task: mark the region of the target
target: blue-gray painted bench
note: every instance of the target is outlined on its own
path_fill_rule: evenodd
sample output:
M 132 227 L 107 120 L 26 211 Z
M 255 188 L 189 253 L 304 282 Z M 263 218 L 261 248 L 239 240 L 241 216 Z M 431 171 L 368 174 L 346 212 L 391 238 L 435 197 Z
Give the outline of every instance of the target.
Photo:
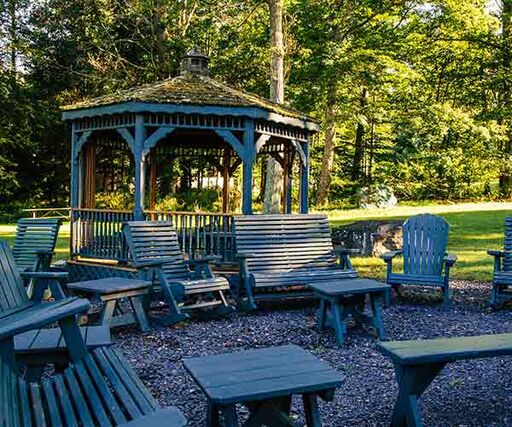
M 239 426 L 235 404 L 240 403 L 247 407 L 250 413 L 249 419 L 242 425 L 255 427 L 260 426 L 294 426 L 289 417 L 292 395 L 302 395 L 307 427 L 321 427 L 321 422 L 317 396 L 328 401 L 333 399 L 335 390 L 342 384 L 341 375 L 307 351 L 295 345 L 274 347 L 186 359 L 183 364 L 207 396 L 208 400 L 207 427 L 220 427 L 219 418 L 222 413 L 225 427 L 235 427 Z
M 455 255 L 446 254 L 449 230 L 449 224 L 441 217 L 429 214 L 422 214 L 409 218 L 403 225 L 403 249 L 386 253 L 380 257 L 387 263 L 387 273 L 386 282 L 391 285 L 398 293 L 400 284 L 441 287 L 444 295 L 444 307 L 450 306 L 449 273 L 450 269 L 455 263 L 457 259 Z M 404 263 L 404 269 L 403 273 L 394 272 L 392 266 L 393 258 L 402 254 Z
M 399 385 L 399 394 L 394 408 L 391 425 L 395 427 L 419 427 L 423 425 L 418 404 L 418 400 L 423 393 L 447 363 L 464 360 L 500 356 L 512 355 L 512 333 L 490 335 L 422 340 L 402 341 L 387 342 L 378 344 L 380 351 L 391 358 L 394 364 L 396 375 Z
M 125 360 L 111 347 L 101 347 L 87 354 L 83 359 L 72 364 L 61 373 L 36 383 L 29 383 L 20 377 L 10 354 L 0 353 L 0 426 L 5 427 L 31 426 L 36 427 L 88 426 L 109 426 L 116 425 L 150 427 L 180 427 L 186 425 L 186 420 L 177 408 L 171 407 L 162 410 L 157 403 Z
M 512 284 L 512 217 L 507 217 L 505 220 L 505 229 L 503 250 L 488 250 L 488 254 L 494 257 L 494 270 L 493 275 L 491 299 L 490 303 L 492 307 L 496 308 L 503 303 L 512 299 L 512 293 L 510 287 Z
M 53 256 L 59 231 L 61 224 L 61 220 L 57 218 L 22 218 L 17 223 L 16 235 L 13 247 L 13 254 L 18 268 L 22 271 L 29 271 L 48 270 Z
M 359 277 L 351 264 L 348 255 L 357 251 L 346 249 L 339 250 L 337 254 L 333 249 L 328 220 L 325 215 L 300 215 L 247 215 L 234 217 L 234 227 L 236 256 L 239 262 L 238 303 L 250 309 L 256 308 L 255 300 L 310 296 L 314 293 L 305 286 L 311 283 L 339 281 Z
M 208 311 L 216 315 L 225 315 L 233 312 L 233 308 L 228 303 L 224 294 L 229 288 L 229 282 L 223 277 L 215 276 L 209 266 L 208 262 L 217 259 L 216 257 L 204 257 L 200 259 L 185 260 L 179 246 L 177 235 L 172 223 L 164 221 L 135 221 L 122 224 L 122 230 L 127 242 L 131 256 L 133 265 L 138 270 L 140 279 L 151 280 L 169 305 L 170 314 L 158 320 L 169 324 L 176 323 L 189 317 L 185 311 L 197 310 Z

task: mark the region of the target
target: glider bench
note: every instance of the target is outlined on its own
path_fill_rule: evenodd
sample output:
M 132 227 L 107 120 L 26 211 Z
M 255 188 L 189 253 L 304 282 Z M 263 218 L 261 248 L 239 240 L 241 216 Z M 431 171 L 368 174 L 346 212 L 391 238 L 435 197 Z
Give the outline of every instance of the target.
M 379 350 L 384 354 L 392 359 L 399 385 L 399 393 L 395 405 L 392 418 L 391 427 L 419 427 L 423 425 L 418 404 L 418 400 L 422 394 L 428 387 L 447 363 L 463 360 L 491 357 L 512 355 L 512 333 L 475 336 L 419 340 L 386 342 L 378 344 Z

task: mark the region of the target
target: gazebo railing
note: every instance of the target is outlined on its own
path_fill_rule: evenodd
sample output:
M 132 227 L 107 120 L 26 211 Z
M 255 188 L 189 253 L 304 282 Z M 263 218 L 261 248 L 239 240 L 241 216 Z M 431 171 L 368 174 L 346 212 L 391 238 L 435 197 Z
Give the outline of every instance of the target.
M 128 249 L 124 241 L 121 230 L 122 223 L 134 219 L 132 211 L 101 210 L 97 209 L 73 209 L 71 213 L 71 253 L 73 257 L 79 256 L 93 258 L 116 260 L 124 263 L 129 260 Z M 233 261 L 232 215 L 227 214 L 205 213 L 177 212 L 145 211 L 147 220 L 171 221 L 176 229 L 181 249 L 190 259 L 199 254 L 218 255 L 222 257 L 222 261 Z

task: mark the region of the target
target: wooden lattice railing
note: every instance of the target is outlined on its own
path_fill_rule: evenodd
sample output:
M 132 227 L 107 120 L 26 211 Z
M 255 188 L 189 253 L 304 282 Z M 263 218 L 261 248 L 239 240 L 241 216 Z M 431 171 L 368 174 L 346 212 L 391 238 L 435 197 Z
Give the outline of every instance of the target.
M 71 213 L 71 255 L 85 257 L 116 260 L 123 262 L 129 261 L 128 250 L 124 241 L 121 230 L 122 223 L 134 219 L 132 211 L 123 211 L 92 209 L 73 209 Z M 148 211 L 144 213 L 147 219 L 171 221 L 175 226 L 182 251 L 192 258 L 199 254 L 220 255 L 223 261 L 233 261 L 232 215 L 208 213 L 172 212 Z

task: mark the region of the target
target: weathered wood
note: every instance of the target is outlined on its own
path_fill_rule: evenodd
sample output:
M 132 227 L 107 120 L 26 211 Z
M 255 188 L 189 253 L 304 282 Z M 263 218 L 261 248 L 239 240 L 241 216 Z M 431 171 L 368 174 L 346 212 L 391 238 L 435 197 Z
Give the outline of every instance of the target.
M 46 270 L 49 268 L 54 251 L 61 222 L 60 218 L 24 218 L 17 221 L 16 237 L 13 246 L 13 253 L 16 264 L 20 271 L 31 271 Z
M 315 296 L 320 299 L 320 308 L 318 314 L 317 322 L 320 332 L 324 329 L 326 325 L 333 327 L 336 335 L 336 339 L 338 346 L 344 343 L 347 331 L 347 327 L 346 323 L 350 314 L 354 318 L 357 326 L 361 327 L 364 323 L 368 323 L 375 328 L 378 338 L 382 340 L 385 339 L 385 333 L 380 312 L 381 304 L 380 302 L 389 291 L 390 286 L 374 280 L 368 279 L 352 279 L 342 283 L 338 282 L 325 282 L 311 283 L 309 286 L 315 291 Z M 373 316 L 364 315 L 365 298 L 368 294 L 370 301 L 370 306 Z
M 78 425 L 97 426 L 124 425 L 149 427 L 163 425 L 177 427 L 186 425 L 186 421 L 182 414 L 174 407 L 161 409 L 125 360 L 111 347 L 107 348 L 101 347 L 86 355 L 83 359 L 72 364 L 61 373 L 37 383 L 29 383 L 18 376 L 17 372 L 4 362 L 4 355 L 0 352 L 0 409 L 0 425 L 12 427 L 23 425 L 41 427 L 74 426 Z
M 399 394 L 396 401 L 391 424 L 394 427 L 418 427 L 423 425 L 419 408 L 418 401 L 422 394 L 441 371 L 447 363 L 463 360 L 491 357 L 512 355 L 512 334 L 498 334 L 449 338 L 387 342 L 378 344 L 379 350 L 393 361 L 399 386 Z
M 234 228 L 235 240 L 240 269 L 238 295 L 241 306 L 246 303 L 241 298 L 247 297 L 247 306 L 252 309 L 256 308 L 255 300 L 270 297 L 272 288 L 293 288 L 319 282 L 349 279 L 359 277 L 351 265 L 346 252 L 342 253 L 340 263 L 336 254 L 333 250 L 328 221 L 326 215 L 251 215 L 251 216 L 234 216 Z M 295 295 L 278 292 L 283 298 Z
M 396 288 L 402 284 L 440 287 L 443 291 L 445 308 L 450 306 L 449 271 L 457 259 L 455 255 L 451 255 L 446 253 L 449 230 L 449 224 L 442 218 L 436 215 L 422 214 L 410 218 L 403 224 L 403 250 L 386 253 L 380 257 L 387 263 L 386 282 Z M 403 273 L 393 272 L 392 264 L 393 258 L 399 255 L 403 255 L 404 265 Z
M 512 217 L 507 217 L 505 220 L 505 228 L 503 249 L 502 251 L 492 250 L 488 250 L 488 254 L 494 257 L 494 265 L 491 296 L 490 304 L 493 308 L 497 308 L 504 303 L 512 299 L 512 292 L 510 292 L 510 288 L 512 285 Z
M 288 346 L 276 347 L 188 359 L 183 364 L 207 396 L 209 404 L 209 416 L 210 426 L 216 425 L 219 410 L 224 415 L 225 425 L 230 426 L 238 425 L 235 404 L 241 403 L 247 406 L 251 413 L 249 421 L 251 426 L 272 425 L 288 425 L 289 398 L 295 394 L 304 395 L 306 413 L 314 426 L 321 425 L 315 396 L 332 396 L 330 392 L 341 385 L 342 379 L 338 373 L 308 352 L 297 346 Z M 283 365 L 283 360 L 288 361 Z
M 207 262 L 195 259 L 193 265 L 195 269 L 189 270 L 189 264 L 185 261 L 178 242 L 178 236 L 172 224 L 166 221 L 136 221 L 123 224 L 123 232 L 129 247 L 134 267 L 137 268 L 141 277 L 149 277 L 155 285 L 159 286 L 170 308 L 169 322 L 182 321 L 185 317 L 182 310 L 204 308 L 215 309 L 217 313 L 225 314 L 233 311 L 227 303 L 223 293 L 229 290 L 229 283 L 225 278 L 214 276 Z M 205 305 L 197 305 L 197 298 L 208 301 Z

